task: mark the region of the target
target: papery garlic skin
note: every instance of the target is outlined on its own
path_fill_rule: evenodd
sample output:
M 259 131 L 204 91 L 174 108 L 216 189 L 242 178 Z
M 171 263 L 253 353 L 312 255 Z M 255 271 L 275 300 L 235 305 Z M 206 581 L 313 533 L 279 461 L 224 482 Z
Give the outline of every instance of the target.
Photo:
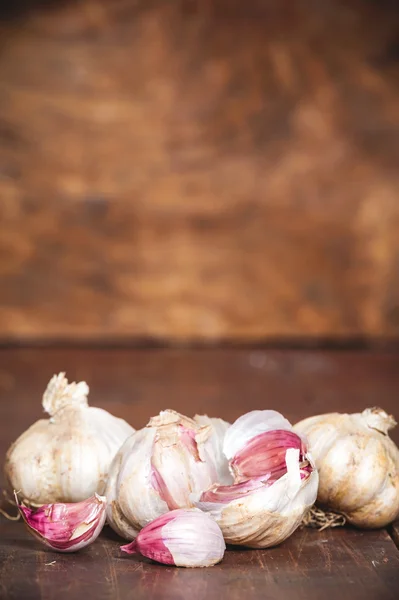
M 281 430 L 292 431 L 293 429 L 289 421 L 278 412 L 273 410 L 255 410 L 247 413 L 238 418 L 228 430 L 225 436 L 223 449 L 224 453 L 228 460 L 232 460 L 236 454 L 244 448 L 246 444 L 256 436 L 263 433 L 275 430 Z
M 248 413 L 237 419 L 226 434 L 224 441 L 224 453 L 227 458 L 236 483 L 267 474 L 272 478 L 276 480 L 286 472 L 286 450 L 290 448 L 300 449 L 300 460 L 305 460 L 307 449 L 306 443 L 298 434 L 294 432 L 291 424 L 279 413 L 273 410 L 256 410 Z
M 220 418 L 211 418 L 206 415 L 194 415 L 194 421 L 203 427 L 207 426 L 211 427 L 211 433 L 206 443 L 208 447 L 208 454 L 212 456 L 216 467 L 217 475 L 217 481 L 221 484 L 228 485 L 234 481 L 230 471 L 228 461 L 223 451 L 224 442 L 227 430 L 232 425 Z
M 95 493 L 104 494 L 110 464 L 125 439 L 134 432 L 133 428 L 124 421 L 99 408 L 89 407 L 87 401 L 89 389 L 85 382 L 69 384 L 63 373 L 52 378 L 43 396 L 43 407 L 50 414 L 50 419 L 42 419 L 36 422 L 15 441 L 6 453 L 5 474 L 10 488 L 18 490 L 25 503 L 35 506 L 51 503 L 64 502 L 76 502 L 86 499 Z
M 348 414 L 332 413 L 310 417 L 296 424 L 294 430 L 307 437 L 319 474 L 319 486 L 317 502 L 320 506 L 343 514 L 350 523 L 361 528 L 377 528 L 384 527 L 399 516 L 399 451 L 396 445 L 388 436 L 388 431 L 396 425 L 395 420 L 380 408 L 365 409 L 362 413 Z
M 137 552 L 148 558 L 162 563 L 184 567 L 207 567 L 215 565 L 222 560 L 226 547 L 221 530 L 214 520 L 200 510 L 194 509 L 177 509 L 159 517 L 141 530 L 137 537 L 131 544 L 121 547 L 121 550 L 130 554 Z
M 264 548 L 277 545 L 291 535 L 300 524 L 305 513 L 314 503 L 317 494 L 318 478 L 317 471 L 308 463 L 305 469 L 302 468 L 298 449 L 291 448 L 286 451 L 286 473 L 277 480 L 272 480 L 269 476 L 261 477 L 232 485 L 227 488 L 222 486 L 212 488 L 198 497 L 195 505 L 202 510 L 210 513 L 222 530 L 225 541 L 230 544 L 239 545 L 255 548 Z
M 95 541 L 103 528 L 106 517 L 106 498 L 96 495 L 81 502 L 68 504 L 64 503 L 49 504 L 33 509 L 18 504 L 19 511 L 31 534 L 45 545 L 57 551 L 67 553 L 76 551 L 87 546 Z
M 208 442 L 212 432 L 210 425 L 200 425 L 195 421 L 171 410 L 166 410 L 151 419 L 146 427 L 136 432 L 125 442 L 112 463 L 106 493 L 108 504 L 107 512 L 108 522 L 118 534 L 128 539 L 133 539 L 141 528 L 168 511 L 192 506 L 191 493 L 198 493 L 218 480 L 218 470 Z

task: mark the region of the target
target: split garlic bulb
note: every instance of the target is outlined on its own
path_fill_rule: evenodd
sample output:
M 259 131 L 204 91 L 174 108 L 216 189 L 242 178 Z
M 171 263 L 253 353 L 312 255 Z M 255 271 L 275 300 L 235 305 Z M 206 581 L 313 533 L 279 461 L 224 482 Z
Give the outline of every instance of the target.
M 242 416 L 228 429 L 224 442 L 224 453 L 234 474 L 234 484 L 226 486 L 216 485 L 198 495 L 195 499 L 195 505 L 202 510 L 211 514 L 221 528 L 226 543 L 257 548 L 263 548 L 279 544 L 292 534 L 299 525 L 307 509 L 313 505 L 317 495 L 318 475 L 303 439 L 293 432 L 292 426 L 283 416 L 275 411 L 253 411 Z
M 111 462 L 126 438 L 135 430 L 123 420 L 115 417 L 103 409 L 88 406 L 87 397 L 89 389 L 85 382 L 69 384 L 63 372 L 52 378 L 43 396 L 43 408 L 50 415 L 50 419 L 42 419 L 36 422 L 15 441 L 7 452 L 5 466 L 5 475 L 11 489 L 17 490 L 25 503 L 36 505 L 61 502 L 70 503 L 85 500 L 96 493 L 101 495 L 104 491 Z
M 388 431 L 396 425 L 395 420 L 380 408 L 371 408 L 355 414 L 341 414 L 337 413 L 325 414 L 308 418 L 297 423 L 294 428 L 298 433 L 307 437 L 319 474 L 320 481 L 317 502 L 321 506 L 343 514 L 350 523 L 361 528 L 380 528 L 393 521 L 399 514 L 399 451 L 396 445 L 388 436 Z
M 172 410 L 166 410 L 151 419 L 146 427 L 136 432 L 127 439 L 112 463 L 106 493 L 108 522 L 117 533 L 127 539 L 134 539 L 142 528 L 155 519 L 173 509 L 193 507 L 189 494 L 206 489 L 218 480 L 218 474 L 221 468 L 213 456 L 213 450 L 217 444 L 213 436 L 224 435 L 225 426 L 219 431 L 205 418 L 205 424 L 184 416 Z

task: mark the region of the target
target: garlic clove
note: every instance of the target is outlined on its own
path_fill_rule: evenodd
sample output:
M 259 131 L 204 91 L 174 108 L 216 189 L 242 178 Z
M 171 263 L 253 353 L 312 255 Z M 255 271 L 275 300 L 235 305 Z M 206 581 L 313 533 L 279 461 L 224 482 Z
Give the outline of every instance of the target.
M 292 431 L 293 429 L 289 421 L 276 411 L 272 410 L 254 410 L 243 415 L 234 422 L 227 431 L 225 436 L 223 449 L 224 453 L 228 460 L 233 459 L 237 452 L 243 449 L 248 442 L 260 434 L 275 430 L 281 430 Z
M 106 498 L 96 495 L 78 503 L 60 503 L 44 505 L 39 508 L 32 509 L 19 504 L 16 496 L 17 504 L 22 517 L 30 533 L 45 545 L 59 552 L 73 552 L 85 547 L 95 541 L 99 535 L 104 525 L 106 517 Z
M 258 477 L 266 473 L 277 479 L 286 472 L 286 464 L 285 460 L 286 452 L 289 448 L 300 449 L 301 460 L 306 453 L 306 448 L 304 443 L 300 437 L 295 432 L 284 430 L 273 430 L 261 433 L 248 441 L 243 448 L 236 453 L 230 464 L 235 475 L 236 481 L 247 478 Z
M 300 449 L 291 448 L 286 451 L 286 473 L 276 480 L 269 476 L 238 483 L 225 489 L 221 486 L 215 487 L 201 494 L 195 503 L 197 507 L 211 515 L 219 525 L 227 543 L 257 548 L 264 548 L 277 545 L 291 535 L 299 525 L 307 509 L 313 505 L 317 495 L 318 475 L 309 459 L 305 464 L 300 459 Z
M 213 458 L 205 445 L 211 434 L 211 426 L 198 426 L 193 420 L 172 411 L 162 411 L 159 416 L 150 419 L 149 427 L 155 427 L 157 431 L 157 439 L 154 444 L 151 459 L 153 475 L 152 483 L 168 506 L 169 510 L 190 506 L 189 493 L 195 489 L 204 489 L 209 486 L 210 481 L 217 481 L 217 471 Z
M 233 478 L 230 471 L 228 461 L 223 452 L 223 445 L 226 433 L 231 424 L 219 418 L 210 418 L 206 415 L 195 415 L 193 420 L 202 427 L 211 427 L 211 434 L 207 440 L 205 440 L 205 446 L 209 455 L 212 457 L 216 467 L 217 475 L 217 481 L 221 484 L 227 485 L 233 482 Z
M 169 510 L 168 505 L 158 492 L 151 462 L 151 457 L 156 435 L 156 429 L 147 427 L 136 432 L 127 440 L 118 453 L 111 466 L 109 479 L 106 492 L 107 502 L 107 516 L 109 524 L 118 534 L 127 539 L 133 539 L 141 528 Z
M 121 547 L 121 550 L 129 554 L 137 552 L 160 563 L 185 567 L 206 567 L 214 565 L 222 560 L 225 550 L 225 544 L 222 533 L 218 525 L 207 514 L 195 509 L 177 509 L 159 517 L 142 529 L 135 540 L 130 544 Z

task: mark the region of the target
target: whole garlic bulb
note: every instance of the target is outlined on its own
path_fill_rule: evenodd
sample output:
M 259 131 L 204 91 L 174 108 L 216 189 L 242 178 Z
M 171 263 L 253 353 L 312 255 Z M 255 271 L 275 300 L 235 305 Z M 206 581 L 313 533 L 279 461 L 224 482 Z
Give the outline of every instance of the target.
M 299 525 L 307 509 L 313 505 L 317 495 L 318 475 L 304 441 L 292 431 L 292 426 L 283 416 L 275 411 L 253 411 L 242 416 L 228 429 L 224 442 L 224 454 L 229 460 L 230 467 L 235 477 L 233 485 L 222 486 L 216 485 L 194 498 L 196 507 L 211 514 L 221 528 L 226 543 L 257 548 L 263 548 L 277 545 L 291 535 Z
M 396 445 L 388 436 L 388 431 L 396 425 L 395 420 L 380 408 L 371 408 L 355 414 L 341 414 L 337 413 L 325 414 L 308 418 L 297 423 L 294 428 L 299 434 L 307 436 L 319 474 L 319 487 L 317 503 L 321 506 L 343 514 L 350 523 L 361 528 L 380 528 L 393 521 L 399 514 L 399 451 Z
M 15 441 L 7 452 L 5 466 L 5 475 L 11 489 L 17 490 L 24 502 L 34 506 L 60 502 L 69 503 L 83 501 L 96 493 L 101 495 L 104 491 L 111 462 L 126 438 L 135 430 L 123 420 L 115 417 L 103 409 L 88 406 L 87 397 L 89 389 L 85 382 L 69 384 L 63 372 L 52 378 L 43 396 L 43 408 L 50 415 L 50 419 L 42 419 L 36 422 Z
M 134 539 L 142 527 L 170 510 L 193 507 L 190 497 L 191 492 L 199 492 L 217 481 L 220 467 L 213 456 L 213 450 L 216 442 L 211 439 L 213 435 L 223 435 L 224 427 L 217 433 L 209 420 L 204 424 L 184 416 L 172 410 L 166 410 L 151 419 L 146 427 L 136 432 L 127 439 L 112 463 L 106 493 L 108 522 L 117 533 L 127 539 Z

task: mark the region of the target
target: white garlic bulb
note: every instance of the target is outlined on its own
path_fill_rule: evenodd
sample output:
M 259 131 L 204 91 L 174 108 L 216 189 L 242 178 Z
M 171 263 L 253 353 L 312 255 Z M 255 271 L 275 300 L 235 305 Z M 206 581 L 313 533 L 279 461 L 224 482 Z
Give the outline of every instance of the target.
M 135 430 L 123 420 L 115 417 L 103 409 L 88 406 L 87 397 L 89 389 L 85 382 L 69 384 L 63 372 L 52 378 L 43 396 L 43 407 L 51 418 L 38 420 L 14 442 L 7 452 L 5 466 L 5 474 L 10 488 L 18 491 L 24 502 L 33 505 L 62 502 L 69 503 L 85 500 L 96 493 L 100 495 L 104 492 L 110 465 L 117 452 L 127 437 Z
M 235 476 L 235 484 L 226 486 L 215 485 L 193 498 L 197 507 L 211 515 L 219 525 L 227 543 L 258 548 L 263 548 L 279 544 L 290 535 L 299 526 L 306 511 L 314 503 L 317 493 L 318 475 L 304 442 L 298 435 L 294 433 L 290 424 L 284 417 L 275 411 L 253 411 L 242 416 L 228 429 L 224 443 L 224 453 L 229 460 L 231 469 Z
M 382 527 L 393 521 L 399 514 L 399 451 L 396 445 L 388 436 L 388 431 L 396 425 L 395 420 L 380 408 L 371 408 L 355 414 L 341 414 L 337 413 L 325 414 L 308 418 L 297 423 L 294 428 L 298 433 L 307 437 L 319 474 L 319 487 L 317 502 L 321 506 L 343 514 L 350 523 L 361 528 L 377 528 Z
M 106 493 L 108 522 L 118 534 L 127 539 L 134 539 L 140 529 L 161 515 L 171 510 L 192 507 L 190 494 L 206 489 L 218 480 L 218 468 L 212 450 L 216 442 L 211 439 L 216 433 L 209 420 L 203 425 L 172 410 L 166 410 L 151 419 L 146 427 L 136 432 L 127 439 L 112 463 Z

